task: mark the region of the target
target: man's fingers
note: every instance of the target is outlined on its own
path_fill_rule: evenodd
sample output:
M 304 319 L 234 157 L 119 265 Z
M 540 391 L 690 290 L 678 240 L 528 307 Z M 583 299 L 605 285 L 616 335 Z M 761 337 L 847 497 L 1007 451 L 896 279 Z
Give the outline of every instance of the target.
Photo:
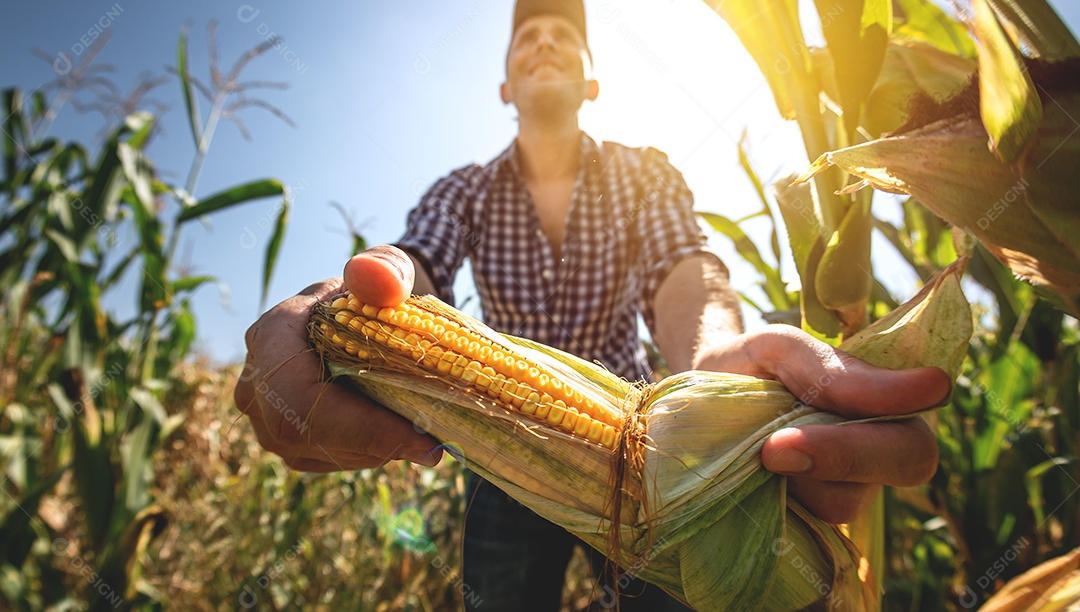
M 797 499 L 802 505 L 819 518 L 831 524 L 847 523 L 859 516 L 870 504 L 881 489 L 880 485 L 839 482 L 826 482 L 804 477 L 793 477 L 788 479 L 788 495 Z
M 282 423 L 282 434 L 293 444 L 305 444 L 310 440 L 317 440 L 320 445 L 330 452 L 363 450 L 368 455 L 388 459 L 396 459 L 403 456 L 420 456 L 438 445 L 437 441 L 422 433 L 404 418 L 380 406 L 335 383 L 323 383 L 319 397 L 298 429 L 287 430 L 296 423 Z
M 382 307 L 391 307 L 399 305 L 407 299 L 412 291 L 415 277 L 415 270 L 411 259 L 401 250 L 393 246 L 384 245 L 371 248 L 351 258 L 346 264 L 343 274 L 346 286 L 361 302 Z
M 798 329 L 770 330 L 747 341 L 745 345 L 749 360 L 762 370 L 756 374 L 780 380 L 794 394 L 807 404 L 854 418 L 860 418 L 909 413 L 931 408 L 941 403 L 947 397 L 951 384 L 948 374 L 933 366 L 898 371 L 877 367 L 814 339 Z
M 925 483 L 932 477 L 938 463 L 938 449 L 935 437 L 925 421 L 918 417 L 900 421 L 842 425 L 812 425 L 782 429 L 771 436 L 763 446 L 761 456 L 765 468 L 777 473 L 802 476 L 821 481 L 856 483 L 875 483 L 893 486 L 913 486 Z

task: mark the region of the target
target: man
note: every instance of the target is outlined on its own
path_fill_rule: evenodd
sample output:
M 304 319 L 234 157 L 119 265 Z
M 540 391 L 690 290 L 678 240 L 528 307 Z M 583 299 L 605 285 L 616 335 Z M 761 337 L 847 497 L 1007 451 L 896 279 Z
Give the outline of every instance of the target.
M 450 301 L 453 278 L 464 257 L 470 257 L 487 324 L 506 333 L 520 334 L 600 362 L 630 380 L 649 375 L 635 325 L 640 311 L 671 370 L 710 369 L 779 379 L 797 395 L 816 397 L 814 405 L 856 417 L 910 412 L 936 405 L 947 394 L 949 382 L 942 371 L 928 368 L 898 372 L 880 370 L 826 346 L 794 328 L 778 326 L 750 334 L 742 333 L 737 301 L 722 263 L 705 249 L 692 212 L 692 198 L 681 177 L 658 151 L 595 143 L 579 130 L 577 115 L 582 103 L 598 96 L 598 83 L 591 79 L 582 0 L 518 0 L 501 97 L 518 109 L 518 135 L 509 148 L 488 165 L 463 167 L 436 183 L 409 216 L 408 230 L 396 247 L 374 247 L 348 261 L 343 282 L 366 303 L 395 306 L 411 293 L 434 293 Z M 342 288 L 340 278 L 315 285 L 267 313 L 247 331 L 248 367 L 236 391 L 237 403 L 249 416 L 262 444 L 297 470 L 324 471 L 370 467 L 401 458 L 432 466 L 440 458 L 434 442 L 385 409 L 334 385 L 325 391 L 309 432 L 299 435 L 252 382 L 264 382 L 295 411 L 308 410 L 320 393 L 321 369 L 310 353 L 287 361 L 306 347 L 304 331 L 309 304 Z M 850 519 L 884 484 L 907 486 L 928 481 L 938 461 L 934 436 L 920 419 L 900 422 L 787 429 L 773 435 L 761 451 L 766 468 L 790 476 L 789 492 L 827 521 Z M 464 550 L 464 581 L 490 609 L 556 610 L 573 540 L 488 484 L 472 478 Z M 653 587 L 641 597 L 623 599 L 624 609 L 675 609 L 672 600 Z M 271 379 L 270 368 L 288 361 Z

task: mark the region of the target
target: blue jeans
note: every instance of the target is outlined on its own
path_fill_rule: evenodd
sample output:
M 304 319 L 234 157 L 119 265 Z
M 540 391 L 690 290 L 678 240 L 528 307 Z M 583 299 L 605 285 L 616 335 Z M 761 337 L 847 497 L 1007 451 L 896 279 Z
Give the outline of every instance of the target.
M 604 557 L 562 528 L 542 518 L 489 483 L 468 471 L 466 483 L 467 512 L 463 542 L 463 581 L 472 597 L 465 600 L 466 610 L 500 610 L 554 612 L 559 609 L 566 570 L 575 545 L 582 545 L 588 554 L 596 575 L 601 576 L 591 608 L 596 610 L 615 609 L 613 581 L 603 576 Z M 625 612 L 670 612 L 690 610 L 659 588 L 636 579 L 620 590 L 619 608 Z

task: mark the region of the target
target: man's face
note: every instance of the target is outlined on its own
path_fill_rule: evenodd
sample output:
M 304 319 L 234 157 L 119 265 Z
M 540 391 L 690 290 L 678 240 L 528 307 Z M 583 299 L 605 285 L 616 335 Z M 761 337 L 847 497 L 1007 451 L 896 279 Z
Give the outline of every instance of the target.
M 502 87 L 502 95 L 505 102 L 513 102 L 521 112 L 576 112 L 585 98 L 595 98 L 585 74 L 588 57 L 587 48 L 580 34 L 568 19 L 553 15 L 539 15 L 526 20 L 520 25 L 511 42 L 506 61 L 507 80 Z

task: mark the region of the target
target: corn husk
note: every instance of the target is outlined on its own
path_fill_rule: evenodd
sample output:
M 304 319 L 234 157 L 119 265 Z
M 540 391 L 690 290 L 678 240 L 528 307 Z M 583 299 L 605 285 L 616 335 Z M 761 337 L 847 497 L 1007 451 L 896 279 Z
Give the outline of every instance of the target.
M 1043 563 L 1012 579 L 979 609 L 984 612 L 1064 612 L 1068 610 L 1075 610 L 1080 603 L 1080 547 L 1066 554 Z
M 587 395 L 603 395 L 626 416 L 614 450 L 550 427 L 510 411 L 448 376 L 430 374 L 409 360 L 370 342 L 358 357 L 341 349 L 331 338 L 368 342 L 337 322 L 328 304 L 315 307 L 310 326 L 314 346 L 323 354 L 332 375 L 346 378 L 368 395 L 413 422 L 445 444 L 468 467 L 544 517 L 564 527 L 619 564 L 626 572 L 653 583 L 698 610 L 798 610 L 803 609 L 876 610 L 878 587 L 864 556 L 837 527 L 819 520 L 786 495 L 786 479 L 762 469 L 759 449 L 771 433 L 788 426 L 843 423 L 845 418 L 803 405 L 777 382 L 715 372 L 685 372 L 651 385 L 632 385 L 591 364 L 543 345 L 499 334 L 430 297 L 412 297 L 413 303 L 449 317 L 477 332 L 509 344 L 531 362 L 540 363 Z M 957 306 L 959 268 L 950 268 L 904 310 L 908 318 L 868 327 L 861 342 L 889 347 L 905 341 L 904 330 L 920 335 L 924 320 L 961 329 L 971 315 Z M 952 351 L 968 342 L 965 336 L 948 338 Z M 885 350 L 886 360 L 902 351 Z M 962 321 L 941 321 L 943 313 Z

